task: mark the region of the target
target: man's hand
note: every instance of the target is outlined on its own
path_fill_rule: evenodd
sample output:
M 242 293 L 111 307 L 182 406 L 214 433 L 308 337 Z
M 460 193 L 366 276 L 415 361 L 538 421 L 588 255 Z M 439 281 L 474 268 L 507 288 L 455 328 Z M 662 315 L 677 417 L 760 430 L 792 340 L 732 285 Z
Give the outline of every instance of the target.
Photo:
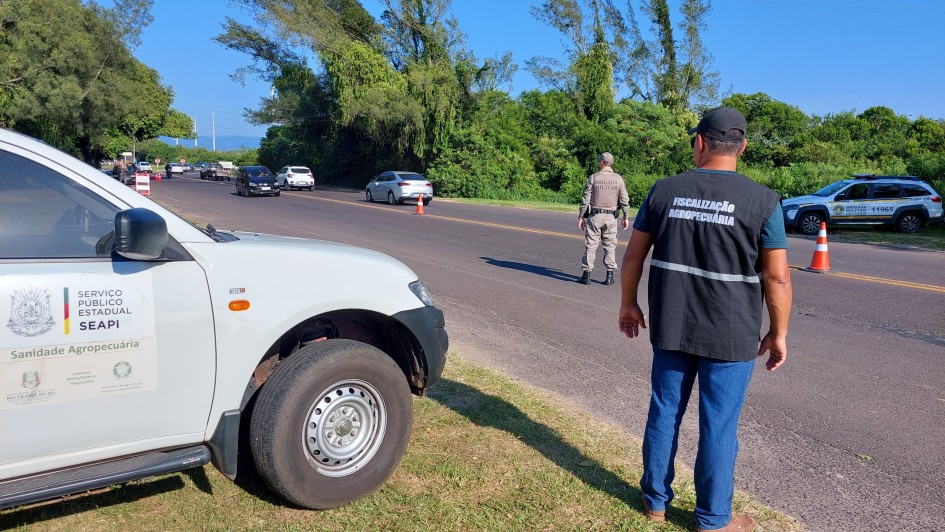
M 620 307 L 618 323 L 620 331 L 625 334 L 628 338 L 633 338 L 640 335 L 639 328 L 646 329 L 645 317 L 641 309 L 637 303 L 630 305 L 623 305 Z
M 586 219 L 583 218 L 579 219 L 578 227 L 582 230 L 585 230 L 586 224 L 585 220 Z
M 628 229 L 629 225 L 629 220 L 625 218 L 624 218 L 621 223 L 621 229 L 624 230 Z
M 769 358 L 766 364 L 767 371 L 774 371 L 784 363 L 787 357 L 787 350 L 785 338 L 775 335 L 770 330 L 761 341 L 758 354 L 759 357 L 763 356 L 766 351 L 769 352 Z

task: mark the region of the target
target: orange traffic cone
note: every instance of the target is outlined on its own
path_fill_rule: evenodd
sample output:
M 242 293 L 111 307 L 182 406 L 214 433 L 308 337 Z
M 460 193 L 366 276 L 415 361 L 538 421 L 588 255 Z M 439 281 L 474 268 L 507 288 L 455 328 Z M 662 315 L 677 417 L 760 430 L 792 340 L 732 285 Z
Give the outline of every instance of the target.
M 807 270 L 812 272 L 825 273 L 830 271 L 828 248 L 827 240 L 826 223 L 822 221 L 819 231 L 815 250 L 811 264 Z
M 415 214 L 420 215 L 424 214 L 424 205 L 423 198 L 424 197 L 420 196 L 417 201 L 417 205 Z

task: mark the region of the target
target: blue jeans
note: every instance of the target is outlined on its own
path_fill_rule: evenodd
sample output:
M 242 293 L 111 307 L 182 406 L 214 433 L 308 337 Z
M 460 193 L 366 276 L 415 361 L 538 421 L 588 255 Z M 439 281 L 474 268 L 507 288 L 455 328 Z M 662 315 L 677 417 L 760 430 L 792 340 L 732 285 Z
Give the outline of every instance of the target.
M 671 486 L 675 474 L 674 461 L 678 445 L 679 429 L 695 379 L 699 384 L 699 442 L 695 468 L 696 507 L 695 514 L 698 528 L 711 530 L 725 527 L 731 519 L 731 505 L 734 488 L 734 469 L 738 450 L 737 429 L 740 414 L 754 366 L 754 361 L 740 362 L 729 362 L 653 347 L 654 352 L 651 379 L 652 392 L 643 444 L 643 459 L 644 471 L 641 481 L 641 487 L 648 506 L 655 511 L 664 510 L 674 496 Z

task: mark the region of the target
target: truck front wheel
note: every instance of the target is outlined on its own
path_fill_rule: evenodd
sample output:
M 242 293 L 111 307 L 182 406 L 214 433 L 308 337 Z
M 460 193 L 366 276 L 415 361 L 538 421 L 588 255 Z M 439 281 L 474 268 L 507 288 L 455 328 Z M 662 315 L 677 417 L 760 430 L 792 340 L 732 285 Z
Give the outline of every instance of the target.
M 250 446 L 257 470 L 271 488 L 291 502 L 307 508 L 324 509 L 339 507 L 372 492 L 382 485 L 397 467 L 406 448 L 412 425 L 412 400 L 408 384 L 398 365 L 383 352 L 371 346 L 350 340 L 334 339 L 309 345 L 283 361 L 261 389 L 251 416 L 250 429 Z

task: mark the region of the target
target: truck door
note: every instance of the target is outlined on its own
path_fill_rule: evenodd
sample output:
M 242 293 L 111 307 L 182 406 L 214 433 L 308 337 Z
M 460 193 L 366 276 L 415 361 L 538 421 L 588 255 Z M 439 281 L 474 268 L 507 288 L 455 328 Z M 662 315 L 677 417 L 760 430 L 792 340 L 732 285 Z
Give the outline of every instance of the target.
M 831 219 L 836 222 L 859 223 L 864 221 L 869 218 L 868 208 L 869 184 L 865 183 L 856 183 L 836 195 L 835 201 L 830 203 L 831 215 Z
M 899 208 L 907 203 L 905 198 L 901 197 L 899 185 L 892 183 L 874 183 L 871 193 L 871 198 L 869 202 L 869 213 L 871 217 L 871 221 L 877 222 L 890 223 L 893 221 L 893 215 L 897 212 Z
M 128 207 L 84 178 L 35 154 L 0 147 L 0 479 L 160 448 L 202 441 L 212 399 L 215 363 L 213 322 L 206 278 L 202 269 L 173 241 L 162 260 L 143 262 L 112 256 L 110 239 L 116 212 Z

